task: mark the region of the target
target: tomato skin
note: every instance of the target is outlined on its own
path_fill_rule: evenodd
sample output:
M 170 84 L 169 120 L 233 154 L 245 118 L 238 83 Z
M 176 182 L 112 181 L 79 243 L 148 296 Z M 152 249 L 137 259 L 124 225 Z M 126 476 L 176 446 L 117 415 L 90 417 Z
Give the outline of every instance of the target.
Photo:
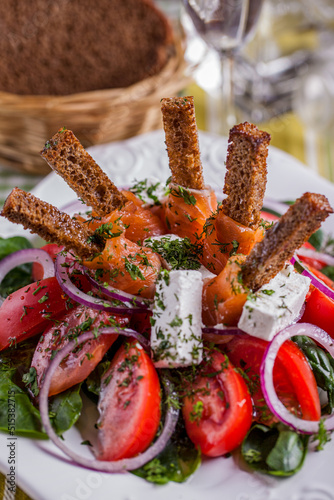
M 263 210 L 262 209 L 261 214 L 262 219 L 270 223 L 274 223 L 278 221 L 279 219 L 279 217 L 271 213 L 267 212 Z
M 102 323 L 110 327 L 109 319 L 111 315 L 108 313 L 91 309 L 83 306 L 77 306 L 65 315 L 60 323 L 52 326 L 44 332 L 36 348 L 31 364 L 36 370 L 38 387 L 41 387 L 48 367 L 53 354 L 65 346 L 69 340 L 69 335 L 77 333 L 79 325 L 87 321 L 92 323 L 88 329 L 92 329 Z M 72 353 L 60 364 L 56 370 L 51 383 L 49 391 L 49 396 L 57 394 L 66 390 L 76 384 L 81 382 L 87 378 L 117 338 L 117 334 L 101 335 L 97 338 L 81 344 L 80 348 L 77 353 Z M 120 325 L 123 326 L 128 323 L 128 318 L 119 316 L 115 318 Z
M 71 305 L 68 298 L 62 290 L 55 277 L 51 277 L 26 286 L 18 290 L 7 297 L 0 308 L 0 351 L 6 348 L 13 342 L 13 338 L 16 343 L 40 333 L 51 324 L 53 320 L 59 318 Z M 47 294 L 47 300 L 44 299 Z
M 58 253 L 63 250 L 64 246 L 59 246 L 56 244 L 47 244 L 40 248 L 45 251 L 49 254 L 54 262 L 56 258 Z M 38 281 L 43 279 L 44 275 L 44 273 L 42 265 L 36 262 L 34 262 L 32 268 L 32 277 L 34 281 Z
M 321 272 L 321 270 L 324 266 L 320 264 L 320 262 L 315 260 L 315 264 L 319 266 L 318 267 L 314 267 L 309 261 L 313 260 L 315 259 L 310 259 L 304 260 L 306 259 L 301 259 L 306 264 L 309 269 L 315 276 L 321 280 L 330 288 L 334 288 L 334 282 L 327 276 Z
M 314 288 L 307 300 L 305 310 L 300 322 L 310 323 L 315 325 L 321 328 L 327 332 L 334 339 L 334 301 L 317 288 Z
M 183 414 L 187 433 L 192 442 L 201 448 L 202 453 L 208 456 L 215 457 L 223 455 L 235 449 L 242 441 L 246 435 L 252 423 L 252 402 L 246 385 L 241 375 L 237 372 L 224 354 L 218 351 L 212 351 L 209 364 L 202 372 L 198 374 L 192 386 L 193 391 L 191 395 L 186 395 L 184 399 Z M 194 418 L 194 410 L 201 401 L 203 410 L 198 418 Z
M 151 359 L 136 341 L 132 340 L 122 345 L 114 357 L 108 370 L 102 379 L 100 398 L 98 407 L 100 414 L 98 425 L 98 444 L 97 459 L 110 461 L 125 458 L 130 458 L 144 451 L 152 441 L 155 436 L 159 426 L 161 413 L 160 407 L 161 401 L 159 379 Z
M 291 406 L 300 410 L 302 418 L 309 420 L 320 420 L 321 412 L 319 397 L 316 382 L 312 371 L 304 355 L 295 343 L 289 340 L 283 344 L 278 353 L 274 367 L 273 374 L 275 390 L 283 402 L 289 407 Z M 266 407 L 264 398 L 259 381 L 259 377 L 261 362 L 269 342 L 244 334 L 246 335 L 236 337 L 226 345 L 225 350 L 228 356 L 234 364 L 244 370 L 253 383 L 252 398 L 253 398 L 255 414 L 254 419 L 268 424 L 275 419 Z

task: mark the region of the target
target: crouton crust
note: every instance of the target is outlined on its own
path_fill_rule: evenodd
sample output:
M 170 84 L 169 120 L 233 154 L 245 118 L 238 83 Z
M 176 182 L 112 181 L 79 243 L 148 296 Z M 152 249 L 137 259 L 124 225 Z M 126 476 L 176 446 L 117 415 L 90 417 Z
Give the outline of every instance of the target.
M 267 132 L 261 131 L 254 125 L 247 122 L 234 126 L 230 131 L 226 165 L 226 170 L 225 183 L 223 192 L 228 196 L 223 201 L 223 209 L 224 213 L 237 222 L 252 229 L 256 229 L 261 219 L 260 213 L 263 203 L 267 178 L 267 166 L 266 161 L 268 153 L 268 147 L 271 137 Z
M 45 159 L 51 168 L 58 173 L 84 202 L 95 210 L 99 216 L 104 216 L 121 207 L 126 203 L 127 199 L 118 189 L 84 148 L 75 136 L 72 131 L 62 128 L 46 143 L 40 155 Z
M 165 140 L 169 161 L 169 165 L 172 175 L 173 182 L 187 188 L 200 190 L 205 188 L 202 166 L 200 156 L 197 126 L 195 116 L 194 99 L 191 95 L 186 97 L 180 97 L 166 98 L 162 99 L 161 107 L 165 136 Z
M 251 290 L 255 291 L 268 282 L 280 271 L 284 268 L 286 261 L 290 260 L 295 252 L 321 225 L 321 224 L 333 210 L 327 199 L 324 195 L 306 192 L 302 195 L 275 224 L 266 233 L 264 239 L 257 243 L 247 257 L 242 269 L 242 276 L 243 284 Z
M 4 205 L 1 215 L 13 223 L 22 224 L 25 229 L 30 229 L 31 232 L 37 234 L 46 241 L 58 244 L 72 251 L 82 259 L 87 259 L 103 251 L 96 243 L 91 243 L 88 239 L 92 232 L 87 230 L 86 226 L 74 220 L 68 215 L 52 205 L 39 199 L 33 195 L 18 188 L 14 188 L 7 198 Z

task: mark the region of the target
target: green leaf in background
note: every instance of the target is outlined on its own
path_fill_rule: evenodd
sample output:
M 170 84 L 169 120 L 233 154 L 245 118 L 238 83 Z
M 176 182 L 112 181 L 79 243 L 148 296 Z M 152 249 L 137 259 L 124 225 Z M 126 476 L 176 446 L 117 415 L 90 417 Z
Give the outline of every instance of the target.
M 71 427 L 78 419 L 81 413 L 82 407 L 82 399 L 80 395 L 80 383 L 64 392 L 50 398 L 49 409 L 50 420 L 56 433 L 60 435 Z
M 316 344 L 313 340 L 306 336 L 296 336 L 292 338 L 304 354 L 308 361 L 314 374 L 318 386 L 322 389 L 327 392 L 328 400 L 328 407 L 325 408 L 325 412 L 331 413 L 334 407 L 334 360 L 329 354 Z
M 201 453 L 190 440 L 186 433 L 182 417 L 180 416 L 175 433 L 171 437 L 164 450 L 153 459 L 142 467 L 132 472 L 136 475 L 156 484 L 165 484 L 171 481 L 180 483 L 184 481 L 197 470 L 201 462 Z
M 31 274 L 32 264 L 23 264 L 11 270 L 0 284 L 0 296 L 6 297 L 18 289 L 30 283 L 31 281 Z M 13 253 L 19 250 L 30 248 L 32 248 L 31 244 L 25 237 L 15 236 L 17 237 L 4 238 L 0 238 L 0 260 Z
M 241 452 L 244 459 L 251 468 L 260 472 L 276 476 L 287 477 L 296 473 L 302 466 L 307 452 L 308 440 L 308 436 L 302 436 L 286 427 L 281 424 L 271 428 L 261 424 L 255 424 L 251 429 L 242 443 Z
M 36 345 L 37 340 L 33 339 L 22 343 L 16 348 L 11 348 L 4 351 L 0 354 L 0 431 L 8 432 L 8 422 L 9 408 L 14 405 L 8 404 L 8 399 L 15 402 L 15 435 L 20 435 L 35 438 L 47 438 L 42 426 L 39 410 L 35 407 L 25 386 L 22 380 L 25 374 L 29 373 L 31 361 Z M 70 428 L 77 420 L 80 414 L 82 406 L 81 396 L 79 395 L 80 384 L 58 395 L 54 396 L 49 399 L 49 404 L 50 418 L 57 434 L 61 434 Z
M 321 251 L 322 246 L 324 238 L 324 234 L 322 230 L 320 229 L 311 235 L 308 241 L 310 244 L 314 246 L 317 251 Z
M 328 277 L 333 281 L 334 281 L 334 266 L 326 266 L 321 269 L 321 273 L 325 274 Z

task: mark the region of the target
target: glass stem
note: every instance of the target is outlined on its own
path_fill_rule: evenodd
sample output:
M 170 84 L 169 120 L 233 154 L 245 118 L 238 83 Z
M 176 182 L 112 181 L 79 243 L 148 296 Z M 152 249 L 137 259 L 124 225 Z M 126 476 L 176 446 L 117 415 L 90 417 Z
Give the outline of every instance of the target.
M 236 123 L 236 114 L 234 102 L 233 69 L 234 64 L 233 57 L 232 53 L 224 53 L 220 55 L 221 67 L 221 97 L 222 129 L 221 131 L 222 135 L 228 136 L 230 130 Z

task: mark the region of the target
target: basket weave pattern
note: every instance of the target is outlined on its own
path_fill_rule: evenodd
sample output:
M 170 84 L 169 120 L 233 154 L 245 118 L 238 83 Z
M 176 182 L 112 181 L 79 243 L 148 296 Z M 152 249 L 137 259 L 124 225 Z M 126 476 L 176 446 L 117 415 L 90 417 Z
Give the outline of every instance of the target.
M 191 77 L 186 75 L 186 63 L 183 56 L 182 42 L 178 42 L 174 53 L 160 73 L 126 88 L 100 90 L 64 96 L 30 96 L 0 92 L 0 163 L 22 172 L 34 174 L 45 174 L 49 172 L 49 168 L 39 154 L 46 141 L 62 126 L 72 130 L 85 147 L 96 144 L 124 139 L 156 129 L 161 127 L 160 98 L 171 96 L 183 89 L 190 81 Z

